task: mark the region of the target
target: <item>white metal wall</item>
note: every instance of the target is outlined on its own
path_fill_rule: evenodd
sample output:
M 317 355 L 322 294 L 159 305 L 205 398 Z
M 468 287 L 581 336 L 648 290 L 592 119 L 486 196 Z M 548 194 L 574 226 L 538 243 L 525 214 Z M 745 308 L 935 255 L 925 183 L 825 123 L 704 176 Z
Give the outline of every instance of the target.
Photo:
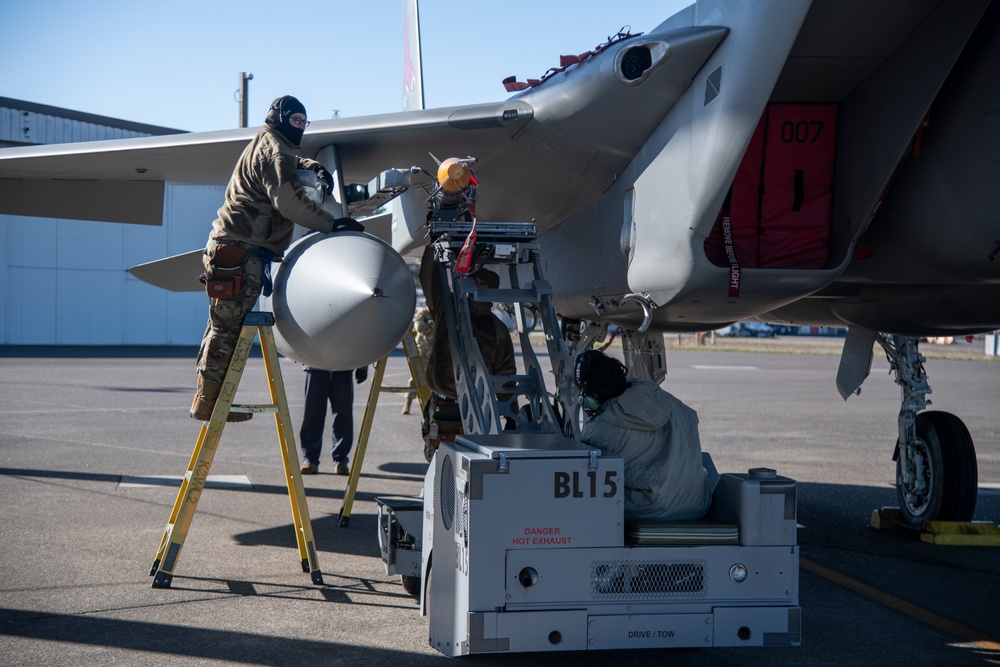
M 207 317 L 207 300 L 204 292 L 172 293 L 136 280 L 127 272 L 128 267 L 204 247 L 215 213 L 223 198 L 224 188 L 216 186 L 166 186 L 163 227 L 9 216 L 0 216 L 0 237 L 4 251 L 0 264 L 0 344 L 111 345 L 196 345 L 200 342 Z
M 171 293 L 134 279 L 126 270 L 136 265 L 204 247 L 214 216 L 224 197 L 223 186 L 182 186 L 167 184 L 162 227 L 0 215 L 0 345 L 199 345 L 207 317 L 207 299 L 204 292 Z M 161 134 L 170 130 L 121 122 L 124 127 L 113 127 L 117 121 L 25 103 L 21 110 L 12 101 L 0 98 L 0 143 L 52 143 Z M 152 131 L 136 132 L 135 127 Z

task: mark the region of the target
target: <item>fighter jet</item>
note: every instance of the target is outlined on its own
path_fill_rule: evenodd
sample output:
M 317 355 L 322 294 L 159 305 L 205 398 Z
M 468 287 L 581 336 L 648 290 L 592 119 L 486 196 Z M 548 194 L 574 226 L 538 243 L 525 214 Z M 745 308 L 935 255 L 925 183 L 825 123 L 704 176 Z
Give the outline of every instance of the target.
M 533 221 L 562 321 L 623 327 L 644 345 L 663 332 L 706 331 L 744 320 L 850 328 L 836 384 L 845 398 L 857 392 L 869 369 L 874 343 L 885 348 L 904 393 L 895 455 L 899 504 L 907 522 L 971 519 L 978 489 L 974 442 L 958 416 L 924 410 L 930 390 L 917 345 L 920 336 L 970 334 L 1000 328 L 1000 83 L 1000 2 L 988 0 L 700 0 L 644 33 L 619 32 L 529 78 L 505 81 L 510 96 L 499 102 L 312 122 L 302 142 L 303 152 L 324 162 L 343 184 L 376 182 L 388 170 L 428 164 L 429 157 L 475 157 L 475 176 L 484 184 L 477 217 L 490 221 Z M 255 128 L 138 139 L 9 149 L 0 152 L 0 213 L 153 224 L 162 222 L 163 183 L 224 184 Z M 384 227 L 386 240 L 399 253 L 412 252 L 427 242 L 423 221 L 403 194 Z M 306 289 L 321 282 L 324 262 L 302 262 L 295 279 Z M 411 99 L 419 99 L 420 65 L 411 60 L 406 72 Z M 311 336 L 299 336 L 289 347 L 309 348 Z M 161 266 L 156 282 L 175 287 Z M 346 189 L 337 202 L 350 207 Z

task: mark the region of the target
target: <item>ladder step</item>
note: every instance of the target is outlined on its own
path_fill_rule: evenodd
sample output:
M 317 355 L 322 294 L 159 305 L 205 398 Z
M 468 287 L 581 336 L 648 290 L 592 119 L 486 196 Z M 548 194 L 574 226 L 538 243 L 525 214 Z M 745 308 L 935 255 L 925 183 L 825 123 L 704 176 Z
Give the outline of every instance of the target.
M 279 407 L 275 404 L 233 404 L 231 408 L 230 412 L 245 413 L 275 413 L 279 411 Z

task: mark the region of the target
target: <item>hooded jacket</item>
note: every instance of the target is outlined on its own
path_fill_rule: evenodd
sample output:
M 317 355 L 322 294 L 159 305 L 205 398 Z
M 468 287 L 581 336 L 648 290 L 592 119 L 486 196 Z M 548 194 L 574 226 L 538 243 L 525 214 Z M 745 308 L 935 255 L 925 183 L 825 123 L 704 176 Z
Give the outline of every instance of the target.
M 315 169 L 320 163 L 300 156 L 298 149 L 275 129 L 265 126 L 246 147 L 238 161 L 226 190 L 224 203 L 218 212 L 209 238 L 221 240 L 231 239 L 266 248 L 278 256 L 282 255 L 292 240 L 293 222 L 323 233 L 331 231 L 335 224 L 335 218 L 308 198 L 297 177 L 297 169 Z
M 633 378 L 630 385 L 622 394 L 603 403 L 601 413 L 583 423 L 581 441 L 597 447 L 608 455 L 621 456 L 624 460 L 625 519 L 634 520 L 669 521 L 699 519 L 705 515 L 711 502 L 710 483 L 702 463 L 697 413 L 692 409 L 651 381 Z

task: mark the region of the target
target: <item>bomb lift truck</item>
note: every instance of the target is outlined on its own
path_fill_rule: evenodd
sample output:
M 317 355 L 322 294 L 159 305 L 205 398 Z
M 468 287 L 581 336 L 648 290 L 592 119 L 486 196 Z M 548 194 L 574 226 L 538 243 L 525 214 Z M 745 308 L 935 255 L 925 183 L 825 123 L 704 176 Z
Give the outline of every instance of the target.
M 625 522 L 623 510 L 623 461 L 578 441 L 579 414 L 574 402 L 573 358 L 605 333 L 597 324 L 560 329 L 549 286 L 542 274 L 534 223 L 471 223 L 444 215 L 433 206 L 428 228 L 443 289 L 461 419 L 461 434 L 441 441 L 427 471 L 422 497 L 379 497 L 379 543 L 388 574 L 401 574 L 407 591 L 420 596 L 421 614 L 429 616 L 429 644 L 447 656 L 491 653 L 680 647 L 800 645 L 799 554 L 796 537 L 796 482 L 765 468 L 718 475 L 707 452 L 703 457 L 714 487 L 711 510 L 703 520 L 671 523 Z M 472 333 L 469 300 L 502 304 L 515 314 L 523 372 L 510 376 L 491 376 Z M 662 337 L 625 335 L 626 364 L 655 378 L 658 368 L 664 374 Z M 456 260 L 465 251 L 464 264 L 489 267 L 502 277 L 498 289 L 478 288 L 469 274 L 455 271 Z M 542 326 L 556 389 L 551 397 L 528 334 Z

